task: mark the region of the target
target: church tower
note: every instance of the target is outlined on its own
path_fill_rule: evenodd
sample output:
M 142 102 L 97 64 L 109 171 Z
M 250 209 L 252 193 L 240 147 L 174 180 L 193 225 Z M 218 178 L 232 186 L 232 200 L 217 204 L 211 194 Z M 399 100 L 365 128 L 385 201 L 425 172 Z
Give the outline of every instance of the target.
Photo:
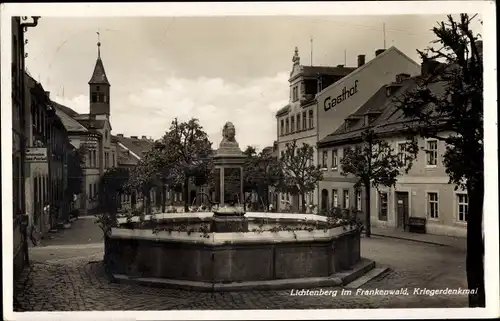
M 99 40 L 97 44 L 98 50 L 98 55 L 95 67 L 91 78 L 89 82 L 90 111 L 90 115 L 105 115 L 109 118 L 110 112 L 110 84 L 107 78 L 103 64 L 100 55 L 100 48 L 101 44 Z

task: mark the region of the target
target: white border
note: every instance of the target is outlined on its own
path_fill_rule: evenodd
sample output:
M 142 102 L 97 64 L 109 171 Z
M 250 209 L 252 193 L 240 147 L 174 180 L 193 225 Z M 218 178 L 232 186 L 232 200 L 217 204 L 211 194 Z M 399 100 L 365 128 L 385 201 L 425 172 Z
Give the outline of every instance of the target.
M 499 278 L 498 241 L 498 171 L 496 121 L 497 117 L 496 84 L 496 22 L 494 2 L 478 1 L 432 1 L 388 2 L 381 6 L 379 2 L 363 2 L 362 6 L 355 2 L 339 2 L 251 3 L 122 3 L 118 6 L 114 3 L 21 3 L 1 5 L 1 21 L 2 65 L 6 66 L 10 65 L 10 35 L 11 23 L 9 17 L 13 15 L 27 15 L 78 17 L 101 16 L 168 16 L 265 15 L 335 15 L 444 14 L 466 12 L 480 12 L 484 21 L 483 28 L 484 49 L 484 102 L 485 158 L 485 205 L 484 226 L 489 226 L 485 233 L 485 243 L 486 309 L 422 309 L 318 310 L 291 310 L 283 311 L 267 310 L 245 311 L 184 311 L 86 312 L 44 313 L 38 312 L 12 313 L 12 250 L 12 204 L 3 201 L 3 231 L 4 257 L 3 275 L 4 285 L 3 294 L 5 319 L 28 320 L 58 320 L 75 319 L 104 320 L 133 319 L 137 320 L 186 319 L 215 319 L 266 318 L 323 319 L 340 318 L 344 319 L 361 318 L 377 319 L 388 318 L 406 318 L 416 316 L 423 318 L 463 318 L 492 317 L 498 316 Z M 11 184 L 12 180 L 11 148 L 12 144 L 10 119 L 12 109 L 3 107 L 1 111 L 2 167 L 2 192 L 4 201 L 12 198 Z M 2 106 L 10 106 L 10 68 L 2 68 Z

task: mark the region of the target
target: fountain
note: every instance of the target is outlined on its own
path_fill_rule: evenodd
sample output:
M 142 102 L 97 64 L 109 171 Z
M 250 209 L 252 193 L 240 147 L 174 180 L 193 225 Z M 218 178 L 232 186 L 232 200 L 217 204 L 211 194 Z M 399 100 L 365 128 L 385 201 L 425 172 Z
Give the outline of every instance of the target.
M 216 186 L 215 201 L 206 195 L 212 205 L 212 212 L 177 213 L 164 213 L 151 216 L 118 219 L 118 226 L 112 228 L 105 240 L 105 262 L 109 273 L 116 282 L 174 287 L 194 290 L 221 291 L 252 289 L 305 288 L 328 286 L 339 286 L 350 282 L 374 268 L 375 262 L 360 257 L 360 228 L 340 219 L 334 220 L 320 215 L 285 213 L 245 213 L 243 205 L 243 167 L 244 157 L 235 139 L 235 127 L 229 122 L 224 125 L 221 142 L 214 159 L 215 167 L 214 174 L 219 182 Z

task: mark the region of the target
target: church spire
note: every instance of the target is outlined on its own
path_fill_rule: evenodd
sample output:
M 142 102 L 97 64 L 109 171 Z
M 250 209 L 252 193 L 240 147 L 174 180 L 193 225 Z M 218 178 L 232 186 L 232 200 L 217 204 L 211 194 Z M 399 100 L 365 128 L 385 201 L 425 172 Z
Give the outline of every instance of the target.
M 100 45 L 101 47 L 100 39 L 100 35 L 99 31 L 97 32 L 98 40 L 97 44 L 98 50 L 98 59 L 100 59 Z
M 104 84 L 109 86 L 110 84 L 107 78 L 101 58 L 100 51 L 101 44 L 100 39 L 100 35 L 99 30 L 97 33 L 96 31 L 98 38 L 97 47 L 98 51 L 98 55 L 96 63 L 93 74 L 89 82 L 89 84 Z

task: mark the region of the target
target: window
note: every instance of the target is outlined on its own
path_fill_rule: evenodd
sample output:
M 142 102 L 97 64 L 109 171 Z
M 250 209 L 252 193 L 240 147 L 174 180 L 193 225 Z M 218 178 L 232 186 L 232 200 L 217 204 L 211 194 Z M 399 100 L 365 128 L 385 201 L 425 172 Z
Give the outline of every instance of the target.
M 285 122 L 286 123 L 285 128 L 285 134 L 289 134 L 289 118 L 287 118 Z
M 431 218 L 438 218 L 438 194 L 433 192 L 432 193 L 428 193 L 428 216 Z
M 314 117 L 313 110 L 309 110 L 309 127 L 310 129 L 314 128 Z
M 301 129 L 300 116 L 300 115 L 301 114 L 297 114 L 296 117 L 297 118 L 296 123 L 296 130 L 298 133 Z
M 466 194 L 457 194 L 458 202 L 458 221 L 461 222 L 467 222 L 468 206 L 468 195 Z
M 335 148 L 333 151 L 332 149 L 332 162 L 331 164 L 332 170 L 337 170 L 338 168 L 338 152 Z
M 92 184 L 89 184 L 89 188 L 88 195 L 89 200 L 93 197 L 93 193 Z
M 407 165 L 407 158 L 408 160 L 407 153 L 407 144 L 405 143 L 399 143 L 398 146 L 398 157 L 400 162 L 405 166 Z
M 379 192 L 379 213 L 378 211 L 379 216 L 379 220 L 387 221 L 388 211 L 388 194 L 385 192 Z
M 332 189 L 332 199 L 333 207 L 338 207 L 338 193 L 337 189 Z
M 284 121 L 282 118 L 280 121 L 280 135 L 283 136 L 284 134 Z
M 294 86 L 292 90 L 292 101 L 297 101 L 298 99 L 298 86 Z
M 328 155 L 328 151 L 323 151 L 322 164 L 322 168 L 327 168 Z
M 108 132 L 109 131 L 105 130 L 105 139 L 107 142 L 108 138 Z
M 361 211 L 362 207 L 362 199 L 361 192 L 360 190 L 356 190 L 356 209 L 360 211 Z
M 295 116 L 291 116 L 291 124 L 290 128 L 291 126 L 290 131 L 291 133 L 295 132 Z
M 350 205 L 349 198 L 349 190 L 343 190 L 343 202 L 344 208 L 348 209 Z
M 280 151 L 281 158 L 284 158 L 284 151 Z
M 112 156 L 112 165 L 114 168 L 115 164 L 115 155 L 113 151 Z
M 302 130 L 307 130 L 307 113 L 305 110 L 302 114 Z
M 427 156 L 426 164 L 429 166 L 436 166 L 437 164 L 437 140 L 428 140 L 430 141 L 427 141 L 426 158 Z
M 100 87 L 98 86 L 96 86 L 96 91 L 99 92 L 100 91 Z
M 91 96 L 91 101 L 92 103 L 96 103 L 97 101 L 97 93 L 93 92 Z

